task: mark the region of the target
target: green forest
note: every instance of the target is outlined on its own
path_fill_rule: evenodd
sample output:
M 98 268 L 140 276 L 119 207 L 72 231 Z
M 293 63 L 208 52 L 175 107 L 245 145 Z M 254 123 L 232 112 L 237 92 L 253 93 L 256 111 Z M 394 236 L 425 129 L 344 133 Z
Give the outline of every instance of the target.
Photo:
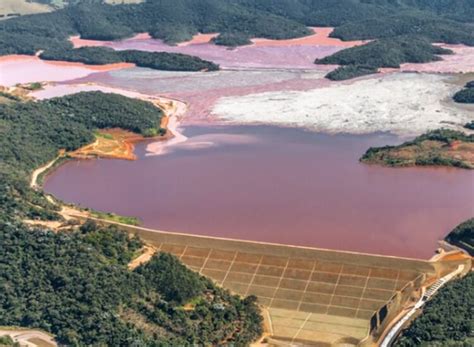
M 102 49 L 81 51 L 74 49 L 68 39 L 72 35 L 79 35 L 85 39 L 115 40 L 129 37 L 136 33 L 147 32 L 153 37 L 172 44 L 190 39 L 194 33 L 220 32 L 215 44 L 234 46 L 248 44 L 251 37 L 258 37 L 277 39 L 285 39 L 305 36 L 311 33 L 307 26 L 336 26 L 331 36 L 347 40 L 376 40 L 361 47 L 348 48 L 316 63 L 325 64 L 355 65 L 329 76 L 335 79 L 349 78 L 374 72 L 378 67 L 396 67 L 405 62 L 425 62 L 439 59 L 438 54 L 445 54 L 450 52 L 431 45 L 432 42 L 461 43 L 474 46 L 474 3 L 469 0 L 459 0 L 454 4 L 449 0 L 321 0 L 317 1 L 299 0 L 202 0 L 149 0 L 139 4 L 117 5 L 106 5 L 99 0 L 87 1 L 72 1 L 69 6 L 53 12 L 13 18 L 0 23 L 0 54 L 34 54 L 42 49 L 44 59 L 66 59 L 72 61 L 100 62 L 110 60 L 130 61 L 149 67 L 161 66 L 165 56 L 153 56 L 145 57 L 136 53 L 125 54 L 127 60 Z M 167 59 L 166 67 L 171 60 L 181 69 L 189 63 L 195 69 L 196 59 L 181 59 Z
M 464 222 L 459 225 L 454 229 L 446 236 L 445 240 L 452 244 L 453 244 L 465 250 L 472 256 L 474 256 L 474 217 Z
M 326 75 L 326 79 L 327 78 L 334 81 L 345 80 L 366 75 L 375 73 L 379 72 L 377 68 L 370 66 L 354 64 L 349 64 L 351 65 L 346 65 L 340 66 Z
M 464 88 L 454 94 L 453 99 L 455 102 L 460 103 L 474 104 L 474 81 L 471 81 L 466 84 Z M 469 128 L 469 125 L 465 127 Z M 474 124 L 474 120 L 472 123 Z
M 401 63 L 423 63 L 441 60 L 440 55 L 453 53 L 452 51 L 432 45 L 430 41 L 426 37 L 409 35 L 378 39 L 361 46 L 353 47 L 349 49 L 343 50 L 325 58 L 315 60 L 315 64 L 337 64 L 342 65 L 346 68 L 338 71 L 330 72 L 326 77 L 330 79 L 346 79 L 367 74 L 376 73 L 379 68 L 399 68 Z
M 2 249 L 0 258 L 0 325 L 38 328 L 53 333 L 60 344 L 72 346 L 96 345 L 123 346 L 215 345 L 224 344 L 246 345 L 261 334 L 261 318 L 254 296 L 242 299 L 216 286 L 209 280 L 189 270 L 174 257 L 163 253 L 155 255 L 150 262 L 129 272 L 127 265 L 143 245 L 141 240 L 113 227 L 102 227 L 88 221 L 78 229 L 71 228 L 57 233 L 28 226 L 21 221 L 28 219 L 60 220 L 56 205 L 51 204 L 42 193 L 29 188 L 29 175 L 33 169 L 54 159 L 60 149 L 73 150 L 92 141 L 95 129 L 118 127 L 144 134 L 153 129 L 157 132 L 163 113 L 151 103 L 117 95 L 98 92 L 82 93 L 36 102 L 18 102 L 13 100 L 0 106 L 0 242 Z M 191 309 L 183 308 L 187 303 L 193 303 Z
M 467 347 L 474 345 L 474 311 L 472 305 L 474 301 L 474 273 L 470 272 L 465 278 L 448 283 L 445 287 L 441 288 L 431 301 L 429 301 L 423 309 L 423 313 L 404 331 L 399 339 L 394 345 L 398 347 L 425 346 Z
M 197 57 L 178 53 L 156 52 L 149 52 L 134 50 L 128 50 L 116 51 L 107 47 L 80 47 L 82 48 L 67 50 L 50 50 L 43 52 L 39 55 L 41 59 L 48 60 L 59 60 L 73 62 L 79 62 L 87 64 L 98 65 L 123 62 L 132 63 L 139 67 L 144 67 L 158 70 L 181 71 L 214 71 L 219 69 L 218 65 Z

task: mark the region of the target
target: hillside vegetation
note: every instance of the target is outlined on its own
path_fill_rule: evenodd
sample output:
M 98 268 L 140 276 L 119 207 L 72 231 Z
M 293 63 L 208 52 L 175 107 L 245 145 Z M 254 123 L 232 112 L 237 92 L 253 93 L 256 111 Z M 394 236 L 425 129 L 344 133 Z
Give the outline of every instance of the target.
M 467 83 L 463 89 L 455 93 L 454 97 L 453 95 L 453 100 L 458 103 L 474 104 L 474 81 L 472 81 Z
M 314 60 L 318 64 L 338 64 L 347 68 L 342 71 L 354 71 L 356 76 L 365 74 L 376 73 L 379 68 L 399 68 L 402 63 L 423 63 L 441 60 L 440 54 L 452 54 L 452 51 L 431 44 L 428 38 L 420 36 L 398 36 L 396 37 L 378 39 L 364 45 L 346 49 L 324 58 Z M 335 79 L 334 74 L 330 73 L 325 77 L 331 79 Z M 343 79 L 354 77 L 352 74 L 347 74 L 347 78 L 338 78 Z M 340 77 L 340 74 L 335 75 Z
M 462 132 L 444 129 L 440 129 L 429 132 L 409 141 L 397 146 L 371 147 L 366 152 L 360 160 L 365 163 L 382 165 L 394 167 L 415 166 L 450 166 L 468 169 L 474 169 L 474 135 L 467 135 Z
M 446 241 L 466 250 L 471 256 L 474 256 L 474 217 L 464 222 L 459 225 L 446 236 Z
M 50 203 L 43 194 L 29 187 L 29 176 L 32 170 L 52 160 L 60 149 L 74 150 L 93 140 L 96 129 L 118 127 L 142 134 L 158 129 L 162 114 L 153 104 L 116 95 L 97 92 L 88 92 L 37 102 L 12 102 L 0 105 L 0 240 L 2 247 L 0 258 L 0 325 L 38 328 L 55 334 L 60 345 L 77 346 L 127 346 L 214 345 L 227 344 L 246 345 L 261 334 L 261 319 L 254 297 L 243 299 L 215 286 L 212 282 L 189 270 L 170 254 L 156 254 L 149 263 L 129 272 L 127 265 L 143 245 L 141 240 L 113 227 L 101 227 L 92 222 L 87 222 L 78 229 L 70 228 L 57 233 L 24 225 L 23 219 L 61 220 L 57 206 Z
M 53 333 L 60 345 L 79 346 L 169 346 L 234 344 L 246 345 L 261 334 L 261 318 L 253 296 L 243 300 L 216 286 L 209 280 L 188 269 L 173 256 L 165 253 L 157 254 L 147 263 L 129 272 L 127 264 L 142 245 L 138 238 L 130 238 L 126 233 L 113 228 L 101 228 L 92 223 L 86 223 L 79 230 L 57 233 L 41 230 L 28 230 L 25 226 L 15 223 L 1 224 L 0 235 L 2 250 L 0 257 L 0 286 L 2 293 L 0 300 L 0 325 L 38 328 Z M 192 309 L 184 310 L 183 305 L 193 301 Z
M 364 39 L 377 40 L 362 47 L 349 48 L 317 63 L 329 64 L 355 65 L 335 75 L 337 79 L 348 78 L 369 73 L 380 67 L 396 67 L 405 62 L 425 62 L 439 59 L 437 55 L 449 52 L 432 46 L 431 42 L 460 43 L 474 46 L 474 3 L 469 0 L 459 0 L 454 3 L 447 0 L 376 0 L 322 0 L 318 1 L 296 0 L 262 0 L 258 1 L 242 0 L 149 0 L 138 4 L 112 5 L 104 4 L 99 1 L 76 1 L 63 9 L 50 13 L 12 19 L 0 23 L 0 54 L 33 54 L 42 49 L 48 59 L 92 60 L 92 51 L 74 51 L 67 38 L 72 35 L 79 35 L 85 39 L 108 40 L 122 39 L 140 32 L 148 32 L 151 36 L 172 44 L 189 39 L 198 32 L 204 33 L 217 32 L 222 34 L 214 41 L 218 44 L 232 46 L 248 44 L 251 37 L 263 37 L 273 39 L 286 39 L 304 36 L 312 33 L 306 26 L 336 26 L 332 36 L 345 40 Z
M 421 315 L 413 323 L 409 328 L 404 331 L 399 339 L 394 345 L 398 347 L 425 346 L 459 346 L 457 347 L 472 346 L 474 342 L 473 326 L 474 320 L 474 311 L 471 306 L 474 301 L 474 273 L 470 272 L 465 278 L 453 281 L 440 289 L 433 299 L 426 304 Z

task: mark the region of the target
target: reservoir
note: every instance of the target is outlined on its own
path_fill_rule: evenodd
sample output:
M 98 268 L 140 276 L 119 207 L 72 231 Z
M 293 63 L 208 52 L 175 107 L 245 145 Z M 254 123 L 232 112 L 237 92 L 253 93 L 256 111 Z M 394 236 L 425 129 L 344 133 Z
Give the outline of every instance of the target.
M 454 227 L 474 214 L 474 175 L 472 171 L 448 168 L 386 168 L 362 164 L 357 161 L 368 147 L 404 142 L 400 138 L 384 133 L 365 135 L 328 135 L 297 129 L 266 126 L 217 125 L 189 125 L 181 132 L 188 137 L 187 141 L 167 149 L 164 154 L 155 155 L 149 151 L 155 145 L 145 142 L 136 145 L 137 161 L 101 159 L 69 161 L 47 176 L 44 187 L 45 191 L 65 201 L 98 210 L 139 217 L 143 226 L 167 231 L 362 252 L 427 259 L 433 255 L 439 240 Z

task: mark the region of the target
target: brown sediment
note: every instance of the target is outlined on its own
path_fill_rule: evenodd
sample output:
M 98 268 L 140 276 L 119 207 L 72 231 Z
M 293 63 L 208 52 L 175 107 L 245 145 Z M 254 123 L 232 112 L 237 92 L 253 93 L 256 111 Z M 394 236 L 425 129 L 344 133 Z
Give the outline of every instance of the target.
M 23 220 L 24 223 L 29 225 L 32 226 L 38 226 L 50 228 L 50 229 L 55 230 L 59 229 L 63 224 L 63 222 L 59 221 L 53 221 L 33 220 Z
M 141 135 L 133 132 L 118 128 L 103 129 L 99 131 L 96 137 L 96 141 L 67 154 L 71 157 L 77 159 L 96 158 L 98 157 L 105 158 L 133 160 L 137 159 L 134 153 L 134 144 L 147 139 Z M 149 139 L 157 139 L 164 140 L 169 138 L 169 135 L 164 135 L 151 138 Z M 162 120 L 162 124 L 167 121 Z M 166 116 L 162 118 L 167 118 Z
M 90 65 L 78 62 L 57 61 L 53 61 L 47 60 L 49 61 L 42 60 L 46 63 L 51 64 L 58 66 L 72 66 L 83 67 L 96 71 L 109 71 L 135 67 L 135 65 L 136 64 L 123 62 L 119 63 L 115 63 L 100 65 Z
M 219 35 L 219 33 L 211 33 L 205 34 L 199 33 L 195 35 L 194 34 L 191 40 L 184 42 L 179 43 L 178 46 L 185 46 L 193 44 L 200 44 L 209 43 L 211 40 Z
M 333 38 L 329 37 L 330 33 L 335 29 L 331 27 L 312 27 L 314 34 L 307 36 L 299 38 L 284 40 L 278 40 L 266 39 L 260 38 L 252 39 L 252 42 L 257 46 L 285 46 L 308 45 L 338 46 L 343 47 L 351 47 L 364 44 L 368 42 L 359 40 L 357 41 L 343 41 L 337 38 Z

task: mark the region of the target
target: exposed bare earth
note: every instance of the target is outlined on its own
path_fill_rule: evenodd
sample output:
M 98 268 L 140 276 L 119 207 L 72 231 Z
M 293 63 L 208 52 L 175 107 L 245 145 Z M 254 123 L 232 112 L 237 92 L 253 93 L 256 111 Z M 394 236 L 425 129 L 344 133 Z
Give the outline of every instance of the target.
M 68 154 L 71 157 L 81 159 L 93 157 L 112 158 L 116 159 L 135 160 L 136 158 L 134 154 L 134 147 L 133 143 L 145 139 L 141 135 L 121 129 L 113 128 L 115 129 L 106 129 L 99 131 L 94 142 Z

